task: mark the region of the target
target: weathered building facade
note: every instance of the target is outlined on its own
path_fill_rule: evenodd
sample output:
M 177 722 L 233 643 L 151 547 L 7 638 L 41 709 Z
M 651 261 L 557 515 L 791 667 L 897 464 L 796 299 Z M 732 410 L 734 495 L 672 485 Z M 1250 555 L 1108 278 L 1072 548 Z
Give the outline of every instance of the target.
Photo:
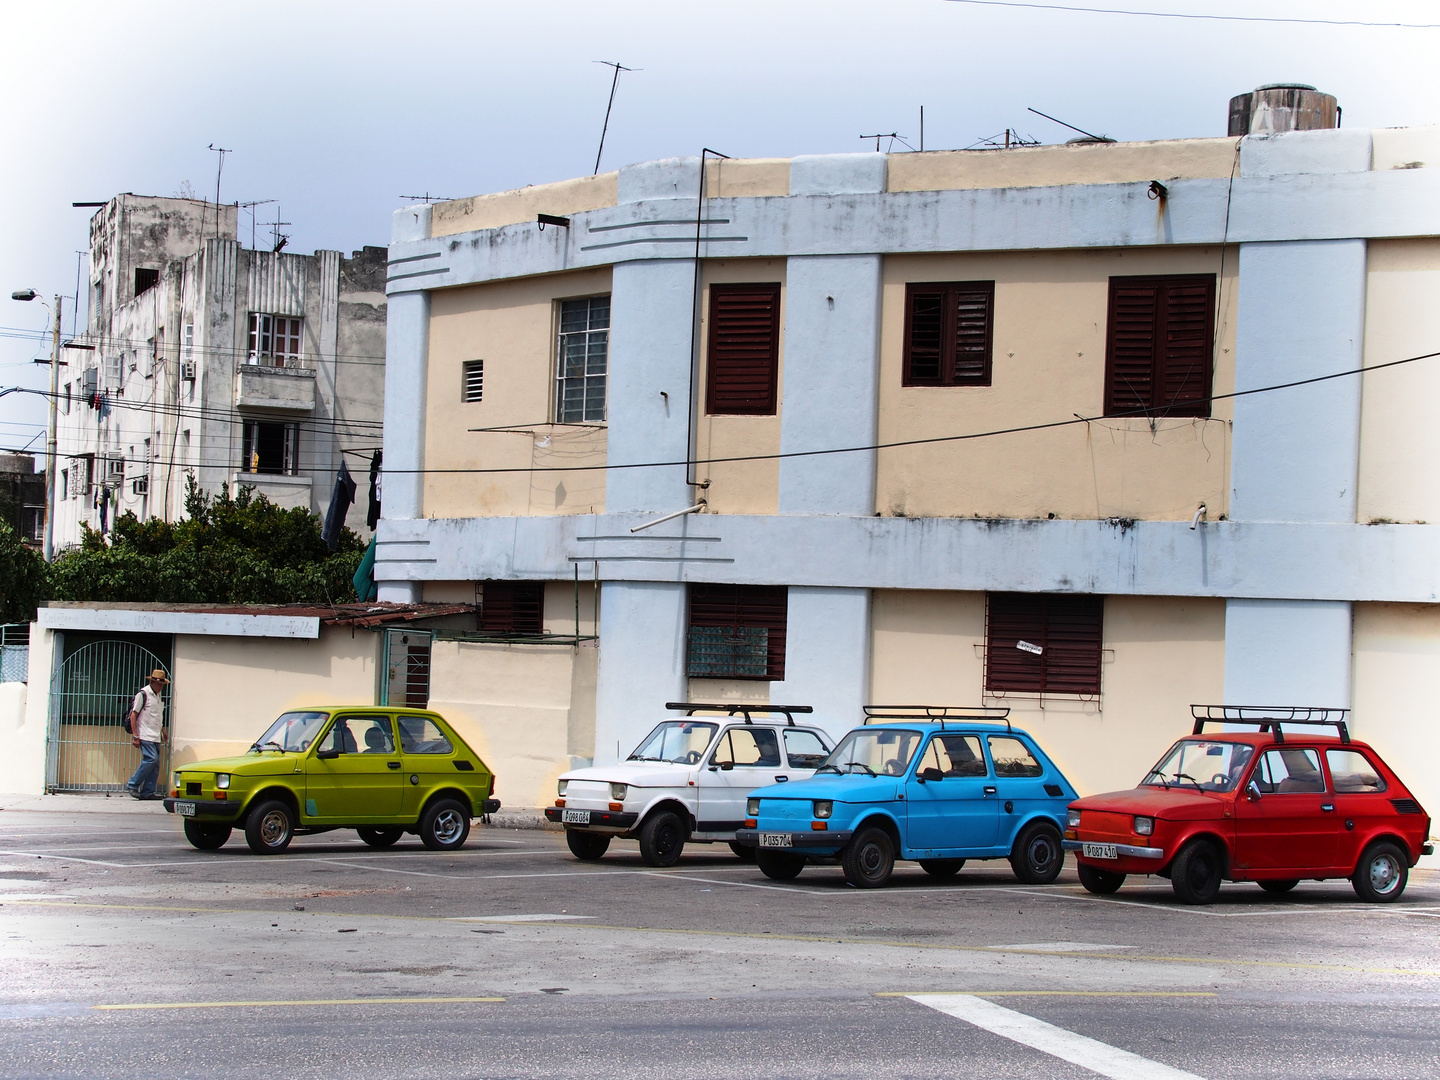
M 212 493 L 222 485 L 250 485 L 281 506 L 301 506 L 323 514 L 342 455 L 378 449 L 383 407 L 385 308 L 382 248 L 366 248 L 347 259 L 339 252 L 321 251 L 309 256 L 244 248 L 236 237 L 236 208 L 199 201 L 123 194 L 112 199 L 91 219 L 90 318 L 86 333 L 62 351 L 55 532 L 56 550 L 79 541 L 82 521 L 97 529 L 126 511 L 173 520 L 182 514 L 187 474 Z M 351 471 L 362 471 L 367 461 L 355 455 Z

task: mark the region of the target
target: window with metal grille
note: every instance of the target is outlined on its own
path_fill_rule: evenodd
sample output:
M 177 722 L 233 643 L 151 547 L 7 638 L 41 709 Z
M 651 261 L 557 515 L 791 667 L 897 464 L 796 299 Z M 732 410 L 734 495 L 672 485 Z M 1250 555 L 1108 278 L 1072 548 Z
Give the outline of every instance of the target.
M 1100 685 L 1104 597 L 1044 594 L 988 594 L 987 607 L 985 691 L 1083 695 L 1099 695 Z
M 687 673 L 690 677 L 768 680 L 782 680 L 784 675 L 788 590 L 785 586 L 691 585 L 689 589 L 689 610 L 687 648 Z
M 247 362 L 251 364 L 263 364 L 281 367 L 298 365 L 302 353 L 303 319 L 260 313 L 251 313 L 249 319 Z
M 246 420 L 243 427 L 243 454 L 241 468 L 244 472 L 278 475 L 296 475 L 298 471 L 299 443 L 299 424 L 281 423 Z
M 159 277 L 159 270 L 155 268 L 146 268 L 136 267 L 134 273 L 135 296 L 138 296 L 156 285 Z
M 487 581 L 482 584 L 480 602 L 480 632 L 490 634 L 540 635 L 543 631 L 544 582 Z
M 780 283 L 720 284 L 710 286 L 706 403 L 708 415 L 772 415 L 776 414 L 779 357 Z
M 907 283 L 902 384 L 908 386 L 990 386 L 992 369 L 994 281 L 973 282 L 925 283 Z
M 477 359 L 464 362 L 462 366 L 462 402 L 478 402 L 482 400 L 483 392 L 483 360 Z
M 604 422 L 605 417 L 608 340 L 610 321 L 610 296 L 561 301 L 557 361 L 557 395 L 556 420 L 562 423 Z
M 1104 411 L 1106 415 L 1162 415 L 1187 417 L 1210 416 L 1216 280 L 1214 274 L 1161 277 L 1112 277 L 1110 281 Z

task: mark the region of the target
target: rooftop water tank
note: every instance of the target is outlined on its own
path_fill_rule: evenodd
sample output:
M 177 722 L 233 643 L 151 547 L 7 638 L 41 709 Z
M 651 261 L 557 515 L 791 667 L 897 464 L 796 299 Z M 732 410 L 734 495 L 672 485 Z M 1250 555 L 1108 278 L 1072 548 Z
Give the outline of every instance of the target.
M 1257 87 L 1254 91 L 1236 96 L 1230 100 L 1228 134 L 1233 137 L 1262 133 L 1330 129 L 1339 127 L 1341 111 L 1335 96 L 1317 91 L 1313 86 L 1295 83 L 1276 83 Z

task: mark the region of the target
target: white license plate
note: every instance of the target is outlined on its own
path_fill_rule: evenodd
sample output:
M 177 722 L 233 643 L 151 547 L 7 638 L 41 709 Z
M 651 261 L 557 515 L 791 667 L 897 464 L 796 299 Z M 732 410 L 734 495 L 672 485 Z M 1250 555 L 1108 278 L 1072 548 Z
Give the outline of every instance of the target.
M 785 833 L 759 833 L 759 846 L 767 848 L 788 848 L 792 846 L 790 834 Z
M 1087 857 L 1092 858 L 1113 860 L 1118 858 L 1116 844 L 1092 843 L 1083 843 L 1082 854 Z
M 193 802 L 175 802 L 175 811 L 177 815 L 191 817 L 195 816 L 196 812 L 196 804 Z
M 562 811 L 562 823 L 588 825 L 591 819 L 591 812 L 588 810 L 576 810 L 566 809 Z

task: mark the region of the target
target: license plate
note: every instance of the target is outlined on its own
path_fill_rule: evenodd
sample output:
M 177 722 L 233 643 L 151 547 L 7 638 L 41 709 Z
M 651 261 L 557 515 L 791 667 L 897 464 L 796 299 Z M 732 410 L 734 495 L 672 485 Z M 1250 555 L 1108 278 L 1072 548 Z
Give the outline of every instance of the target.
M 562 811 L 562 823 L 587 825 L 590 823 L 591 813 L 589 810 L 576 810 L 566 809 Z
M 177 815 L 191 817 L 195 816 L 196 812 L 196 804 L 193 802 L 175 802 L 175 811 Z
M 1083 843 L 1082 854 L 1087 857 L 1092 858 L 1113 860 L 1118 858 L 1116 844 L 1092 843 Z
M 790 834 L 785 833 L 759 833 L 759 846 L 767 848 L 788 848 L 792 846 Z

